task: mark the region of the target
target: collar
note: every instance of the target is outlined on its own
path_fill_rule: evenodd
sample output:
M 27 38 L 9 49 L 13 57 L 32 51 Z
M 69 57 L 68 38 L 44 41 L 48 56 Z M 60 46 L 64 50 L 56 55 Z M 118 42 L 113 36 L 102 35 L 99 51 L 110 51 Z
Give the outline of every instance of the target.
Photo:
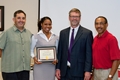
M 15 31 L 20 31 L 14 24 L 13 29 Z M 25 29 L 25 27 L 22 32 L 27 30 Z
M 101 38 L 106 37 L 106 36 L 109 32 L 107 30 L 102 34 L 103 35 L 99 37 L 97 34 L 97 38 Z
M 42 29 L 36 34 L 40 34 L 38 35 L 43 34 L 44 34 Z M 52 35 L 56 35 L 51 31 L 50 31 Z
M 73 28 L 75 32 L 77 32 L 80 26 L 79 24 L 78 26 L 74 28 L 70 27 L 71 32 L 72 30 Z

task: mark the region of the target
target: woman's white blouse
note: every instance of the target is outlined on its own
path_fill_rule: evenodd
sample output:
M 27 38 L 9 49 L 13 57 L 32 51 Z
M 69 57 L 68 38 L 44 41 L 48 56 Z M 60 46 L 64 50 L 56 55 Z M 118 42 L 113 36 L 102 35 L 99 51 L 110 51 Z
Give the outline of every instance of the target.
M 34 51 L 35 47 L 36 44 L 38 40 L 34 38 L 36 37 L 32 36 L 31 47 L 31 56 L 32 58 L 35 57 Z M 52 31 L 51 33 L 52 33 L 49 39 L 47 38 L 45 34 L 44 34 L 42 30 L 41 30 L 36 34 L 40 34 L 38 35 L 40 36 L 48 42 L 53 38 L 54 38 L 54 34 L 55 35 Z M 58 40 L 56 40 L 56 51 L 58 47 Z

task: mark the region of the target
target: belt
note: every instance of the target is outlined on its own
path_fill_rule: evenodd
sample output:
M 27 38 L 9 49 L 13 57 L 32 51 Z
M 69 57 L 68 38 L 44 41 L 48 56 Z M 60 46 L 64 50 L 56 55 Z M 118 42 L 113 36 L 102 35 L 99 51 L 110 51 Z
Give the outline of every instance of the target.
M 70 66 L 67 66 L 68 69 L 70 69 Z
M 111 68 L 95 68 L 93 69 L 100 70 L 106 70 Z

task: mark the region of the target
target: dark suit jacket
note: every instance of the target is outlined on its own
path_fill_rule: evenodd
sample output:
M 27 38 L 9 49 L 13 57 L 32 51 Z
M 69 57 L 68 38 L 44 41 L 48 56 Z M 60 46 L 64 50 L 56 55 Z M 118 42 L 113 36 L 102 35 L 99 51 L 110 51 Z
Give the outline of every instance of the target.
M 92 31 L 88 30 L 89 29 L 84 28 L 81 26 L 79 26 L 79 28 L 75 38 L 75 40 L 72 47 L 70 58 L 71 68 L 70 68 L 72 76 L 80 77 L 84 77 L 84 74 L 87 70 L 87 72 L 91 72 L 92 66 L 92 44 L 93 40 Z M 65 76 L 67 68 L 67 62 L 68 54 L 69 40 L 69 36 L 70 28 L 71 27 L 67 28 L 61 31 L 60 34 L 58 49 L 58 54 L 57 56 L 58 60 L 58 64 L 56 66 L 57 69 L 60 69 L 61 73 L 61 76 Z

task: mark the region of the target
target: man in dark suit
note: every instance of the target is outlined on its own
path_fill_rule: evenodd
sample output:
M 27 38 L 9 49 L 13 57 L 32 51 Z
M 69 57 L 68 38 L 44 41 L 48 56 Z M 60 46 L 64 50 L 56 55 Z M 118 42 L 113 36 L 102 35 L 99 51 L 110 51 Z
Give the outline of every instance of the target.
M 93 40 L 92 31 L 89 30 L 85 28 L 80 25 L 81 15 L 81 13 L 79 9 L 75 8 L 74 7 L 71 11 L 70 9 L 69 15 L 70 27 L 67 28 L 61 31 L 60 34 L 58 49 L 58 54 L 57 56 L 58 60 L 58 64 L 56 66 L 56 77 L 61 80 L 89 80 L 91 76 L 91 73 L 90 75 L 92 68 L 92 44 Z

